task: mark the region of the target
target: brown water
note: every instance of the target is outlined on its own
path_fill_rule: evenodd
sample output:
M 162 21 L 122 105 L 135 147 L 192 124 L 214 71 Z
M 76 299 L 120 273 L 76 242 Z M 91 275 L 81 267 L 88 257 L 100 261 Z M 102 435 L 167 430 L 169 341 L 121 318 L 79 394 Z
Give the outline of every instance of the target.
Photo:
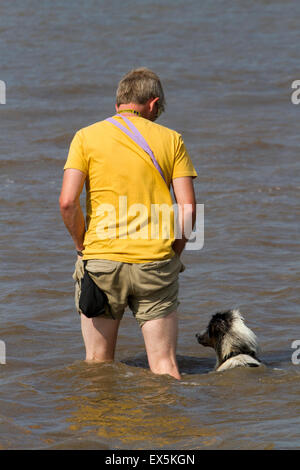
M 300 339 L 299 296 L 299 118 L 300 108 L 291 103 L 291 82 L 300 78 L 299 55 L 299 8 L 295 0 L 245 2 L 197 0 L 69 2 L 57 1 L 18 0 L 14 2 L 2 2 L 0 8 L 0 79 L 7 83 L 7 104 L 0 107 L 1 292 L 0 340 L 6 343 L 6 365 L 0 365 L 0 449 L 300 449 L 300 365 L 292 363 L 292 342 Z M 140 331 L 129 311 L 121 324 L 116 364 L 88 365 L 83 361 L 84 351 L 78 318 L 73 305 L 73 246 L 60 218 L 58 203 L 63 167 L 70 141 L 77 129 L 113 114 L 115 86 L 127 69 L 145 64 L 157 71 L 164 84 L 168 107 L 160 122 L 182 133 L 199 175 L 196 184 L 198 202 L 205 204 L 205 242 L 203 250 L 186 252 L 183 259 L 188 269 L 181 275 L 178 358 L 182 376 L 182 382 L 149 373 Z M 259 338 L 265 369 L 237 369 L 219 374 L 212 372 L 215 360 L 213 351 L 198 346 L 194 333 L 204 328 L 213 312 L 238 306 Z

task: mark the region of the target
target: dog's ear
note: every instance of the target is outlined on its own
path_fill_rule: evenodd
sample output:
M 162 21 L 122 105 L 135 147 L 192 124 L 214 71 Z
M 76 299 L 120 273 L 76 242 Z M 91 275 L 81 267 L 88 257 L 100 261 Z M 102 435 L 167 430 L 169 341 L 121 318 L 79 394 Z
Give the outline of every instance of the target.
M 226 319 L 219 317 L 215 317 L 211 323 L 209 329 L 209 333 L 210 337 L 218 337 L 222 335 L 223 336 L 228 330 L 228 324 L 226 320 Z

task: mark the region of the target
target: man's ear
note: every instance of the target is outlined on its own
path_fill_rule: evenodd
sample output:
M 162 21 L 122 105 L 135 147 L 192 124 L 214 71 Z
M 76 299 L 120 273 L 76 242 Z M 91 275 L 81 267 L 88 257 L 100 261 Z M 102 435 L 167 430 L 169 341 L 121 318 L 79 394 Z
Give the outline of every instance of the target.
M 159 101 L 159 97 L 155 97 L 157 98 L 150 98 L 148 102 L 149 104 L 149 108 L 151 113 L 153 111 L 155 107 L 157 102 Z

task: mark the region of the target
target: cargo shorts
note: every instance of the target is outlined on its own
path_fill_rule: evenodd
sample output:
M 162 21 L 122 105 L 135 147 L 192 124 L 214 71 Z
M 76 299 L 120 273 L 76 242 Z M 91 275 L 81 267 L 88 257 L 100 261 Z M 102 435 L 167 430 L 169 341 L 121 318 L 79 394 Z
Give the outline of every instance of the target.
M 102 316 L 108 318 L 121 319 L 126 308 L 129 307 L 141 328 L 146 321 L 164 317 L 176 309 L 179 304 L 178 297 L 178 274 L 186 269 L 177 254 L 171 258 L 147 263 L 127 263 L 103 259 L 98 259 L 88 260 L 86 264 L 86 269 L 93 280 L 107 295 L 109 306 L 106 311 Z M 73 278 L 75 282 L 75 303 L 78 314 L 82 313 L 79 307 L 79 303 L 81 280 L 84 274 L 84 267 L 82 259 L 77 259 Z

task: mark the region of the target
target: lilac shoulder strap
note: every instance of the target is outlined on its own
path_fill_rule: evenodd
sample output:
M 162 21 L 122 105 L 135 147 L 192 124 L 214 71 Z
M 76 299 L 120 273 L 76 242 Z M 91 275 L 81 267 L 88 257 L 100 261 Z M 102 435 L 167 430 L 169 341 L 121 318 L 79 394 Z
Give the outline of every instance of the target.
M 134 141 L 150 156 L 153 163 L 155 167 L 159 172 L 166 183 L 166 181 L 163 172 L 152 151 L 148 144 L 142 135 L 138 130 L 132 123 L 130 120 L 120 114 L 115 115 L 121 117 L 127 124 L 131 131 L 124 126 L 113 118 L 105 119 L 120 129 Z

